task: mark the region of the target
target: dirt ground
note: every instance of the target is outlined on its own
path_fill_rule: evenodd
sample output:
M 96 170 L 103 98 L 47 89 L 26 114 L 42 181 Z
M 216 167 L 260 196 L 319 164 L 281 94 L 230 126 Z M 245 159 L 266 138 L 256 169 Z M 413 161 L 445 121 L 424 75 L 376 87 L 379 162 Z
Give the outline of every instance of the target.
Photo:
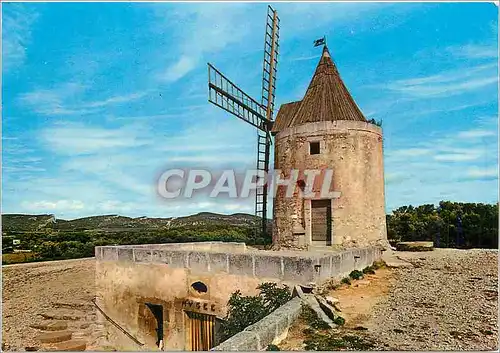
M 331 296 L 339 300 L 341 312 L 341 316 L 345 319 L 345 325 L 337 331 L 339 335 L 349 333 L 358 335 L 357 331 L 361 328 L 366 328 L 369 319 L 373 308 L 387 296 L 395 279 L 394 272 L 387 268 L 378 269 L 375 275 L 365 275 L 362 280 L 352 281 L 351 285 L 342 284 L 336 289 L 331 291 L 326 295 Z M 279 346 L 281 350 L 290 351 L 303 350 L 303 341 L 307 336 L 302 332 L 309 326 L 300 319 L 297 324 L 291 328 L 287 338 Z
M 30 325 L 56 321 L 63 321 L 67 323 L 68 329 L 72 331 L 74 339 L 84 339 L 87 343 L 87 349 L 94 349 L 98 339 L 99 331 L 95 321 L 96 315 L 95 309 L 91 301 L 95 294 L 95 259 L 90 259 L 71 260 L 34 263 L 2 266 L 2 343 L 5 350 L 24 351 L 28 347 L 40 348 L 40 343 L 34 338 L 41 332 Z
M 346 321 L 344 326 L 333 330 L 340 337 L 347 334 L 365 338 L 374 343 L 374 350 L 406 351 L 453 350 L 498 350 L 498 251 L 439 249 L 430 252 L 396 253 L 401 259 L 414 265 L 412 267 L 384 269 L 377 270 L 375 275 L 367 275 L 364 279 L 352 282 L 351 286 L 343 285 L 327 294 L 339 300 L 342 315 Z M 288 336 L 279 346 L 281 350 L 304 350 L 303 340 L 307 337 L 303 332 L 308 326 L 300 319 L 290 330 Z

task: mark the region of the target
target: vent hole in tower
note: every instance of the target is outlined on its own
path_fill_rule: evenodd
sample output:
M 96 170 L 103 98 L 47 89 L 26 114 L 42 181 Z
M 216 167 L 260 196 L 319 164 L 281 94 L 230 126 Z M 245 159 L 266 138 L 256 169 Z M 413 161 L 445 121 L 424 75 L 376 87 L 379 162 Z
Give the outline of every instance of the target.
M 199 293 L 207 293 L 208 289 L 208 288 L 203 282 L 197 281 L 198 282 L 194 282 L 191 286 L 193 289 Z
M 320 154 L 320 143 L 318 142 L 310 142 L 310 155 L 313 155 Z

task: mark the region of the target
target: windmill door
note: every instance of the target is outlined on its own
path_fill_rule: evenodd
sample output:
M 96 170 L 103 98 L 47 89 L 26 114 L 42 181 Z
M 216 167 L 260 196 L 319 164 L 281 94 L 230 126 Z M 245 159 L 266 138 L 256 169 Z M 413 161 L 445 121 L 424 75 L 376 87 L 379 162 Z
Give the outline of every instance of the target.
M 331 200 L 311 200 L 311 217 L 312 239 L 313 243 L 319 245 L 329 245 L 331 242 Z
M 216 317 L 212 315 L 205 314 L 192 312 L 186 312 L 189 319 L 189 324 L 188 328 L 189 332 L 189 343 L 191 351 L 208 351 L 216 345 L 215 338 L 215 321 Z

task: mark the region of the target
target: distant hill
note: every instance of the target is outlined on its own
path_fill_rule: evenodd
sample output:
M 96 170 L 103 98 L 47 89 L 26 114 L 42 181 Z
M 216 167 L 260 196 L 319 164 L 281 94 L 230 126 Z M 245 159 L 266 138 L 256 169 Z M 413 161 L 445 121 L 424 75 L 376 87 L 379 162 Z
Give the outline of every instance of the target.
M 80 230 L 112 232 L 142 230 L 156 230 L 183 227 L 210 225 L 216 225 L 220 224 L 234 226 L 250 227 L 258 222 L 258 218 L 254 215 L 239 213 L 228 215 L 206 212 L 183 217 L 158 218 L 140 217 L 134 218 L 116 215 L 104 215 L 87 217 L 70 220 L 58 219 L 53 215 L 48 215 L 2 214 L 2 229 L 4 233 L 52 230 L 67 231 L 75 231 Z
M 8 214 L 6 215 L 2 215 L 2 231 L 5 232 L 20 231 L 18 232 L 29 231 L 34 231 L 41 230 L 45 228 L 53 228 L 55 220 L 55 216 L 46 214 L 42 215 L 36 215 L 14 214 Z

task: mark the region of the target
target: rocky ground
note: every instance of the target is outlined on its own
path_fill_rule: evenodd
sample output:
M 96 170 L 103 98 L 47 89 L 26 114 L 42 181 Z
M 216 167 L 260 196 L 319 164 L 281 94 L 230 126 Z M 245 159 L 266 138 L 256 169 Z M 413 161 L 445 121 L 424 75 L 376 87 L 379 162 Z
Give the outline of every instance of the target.
M 43 333 L 43 327 L 50 325 L 55 328 L 54 324 L 62 329 L 59 333 L 66 334 L 71 333 L 71 340 L 64 343 L 77 345 L 83 343 L 88 350 L 97 348 L 100 337 L 100 328 L 96 323 L 96 310 L 91 301 L 95 294 L 95 259 L 71 260 L 2 266 L 2 285 L 3 289 L 2 300 L 2 347 L 6 350 L 22 351 L 27 350 L 40 350 L 49 349 L 50 344 L 41 344 L 38 336 Z
M 392 287 L 385 299 L 376 305 L 367 324 L 371 329 L 370 336 L 376 338 L 377 348 L 393 350 L 498 350 L 498 251 L 439 249 L 431 252 L 401 252 L 397 254 L 401 259 L 412 263 L 413 267 L 395 269 Z
M 373 350 L 410 351 L 474 350 L 498 350 L 498 251 L 478 250 L 438 249 L 433 251 L 423 252 L 395 252 L 401 263 L 409 263 L 413 266 L 377 270 L 375 275 L 368 275 L 363 279 L 333 290 L 328 295 L 338 298 L 341 310 L 346 322 L 343 327 L 335 331 L 334 336 L 352 335 L 363 338 L 374 344 Z M 301 322 L 292 327 L 288 338 L 279 345 L 282 350 L 304 350 L 303 341 L 309 337 L 304 334 L 305 322 Z

